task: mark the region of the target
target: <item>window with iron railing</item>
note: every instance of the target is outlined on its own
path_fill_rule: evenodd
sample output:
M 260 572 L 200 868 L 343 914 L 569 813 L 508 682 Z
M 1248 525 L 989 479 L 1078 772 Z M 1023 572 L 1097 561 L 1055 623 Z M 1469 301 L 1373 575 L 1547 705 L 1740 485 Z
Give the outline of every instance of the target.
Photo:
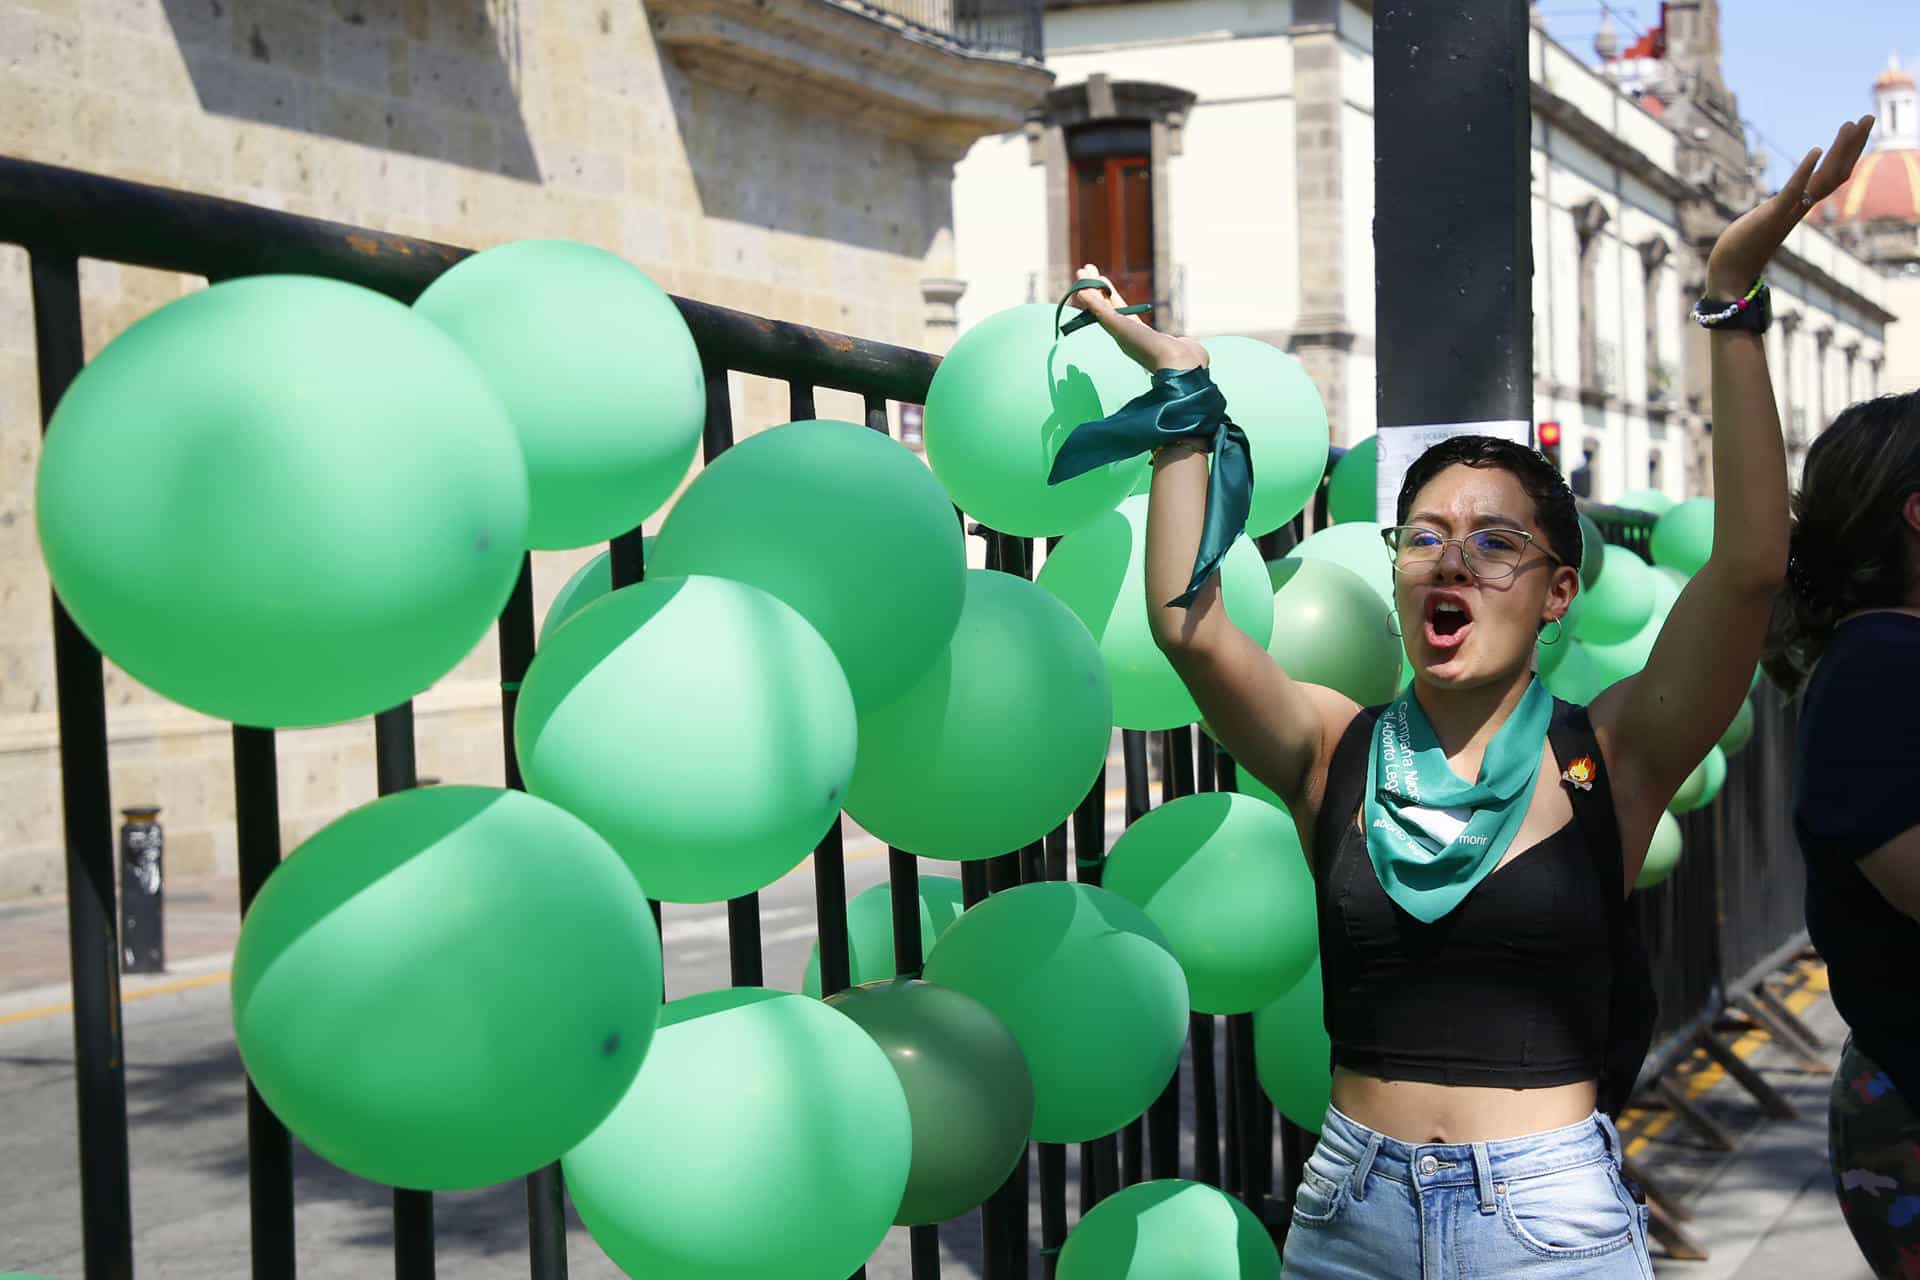
M 1038 62 L 1044 54 L 1043 0 L 852 0 L 853 7 L 875 10 L 951 39 L 978 52 L 1015 55 Z

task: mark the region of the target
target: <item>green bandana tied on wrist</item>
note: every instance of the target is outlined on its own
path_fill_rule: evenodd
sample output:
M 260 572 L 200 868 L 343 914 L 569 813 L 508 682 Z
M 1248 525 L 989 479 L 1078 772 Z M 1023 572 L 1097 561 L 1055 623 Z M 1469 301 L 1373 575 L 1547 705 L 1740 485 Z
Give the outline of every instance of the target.
M 1245 528 L 1251 504 L 1253 473 L 1247 439 L 1242 429 L 1227 416 L 1227 402 L 1205 368 L 1155 371 L 1150 389 L 1107 417 L 1081 424 L 1070 434 L 1056 455 L 1047 481 L 1058 484 L 1093 469 L 1180 440 L 1196 440 L 1213 455 L 1202 534 L 1190 583 L 1169 605 L 1187 608 Z
M 1486 749 L 1478 780 L 1470 785 L 1454 772 L 1410 685 L 1386 709 L 1375 728 L 1369 762 L 1372 785 L 1366 793 L 1362 813 L 1370 858 L 1381 886 L 1398 905 L 1425 924 L 1449 914 L 1498 864 L 1524 821 L 1532 797 L 1553 712 L 1553 699 L 1537 677 Z

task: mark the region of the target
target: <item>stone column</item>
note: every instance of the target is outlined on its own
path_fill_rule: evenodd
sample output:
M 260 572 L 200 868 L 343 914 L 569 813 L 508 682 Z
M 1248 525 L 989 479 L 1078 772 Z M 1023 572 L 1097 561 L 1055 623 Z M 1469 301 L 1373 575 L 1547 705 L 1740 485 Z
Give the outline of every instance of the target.
M 1807 435 L 1809 439 L 1823 431 L 1838 407 L 1828 404 L 1830 351 L 1835 334 L 1834 326 L 1826 325 L 1814 332 L 1815 350 L 1813 388 Z
M 1289 347 L 1313 380 L 1327 408 L 1336 443 L 1353 443 L 1346 393 L 1348 357 L 1354 343 L 1344 271 L 1345 206 L 1342 177 L 1343 103 L 1338 0 L 1296 0 L 1291 31 L 1294 65 L 1296 192 L 1299 234 L 1299 307 Z M 1355 305 L 1372 306 L 1372 299 L 1355 299 Z

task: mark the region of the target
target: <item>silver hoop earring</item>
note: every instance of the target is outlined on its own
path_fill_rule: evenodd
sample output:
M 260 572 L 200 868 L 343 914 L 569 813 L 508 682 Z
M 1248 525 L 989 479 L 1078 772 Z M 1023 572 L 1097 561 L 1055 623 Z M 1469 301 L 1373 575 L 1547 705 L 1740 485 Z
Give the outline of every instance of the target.
M 1399 640 L 1404 640 L 1403 630 L 1398 626 L 1399 621 L 1397 610 L 1390 610 L 1386 628 L 1390 635 Z
M 1552 639 L 1547 639 L 1544 634 L 1544 626 L 1539 639 L 1540 643 L 1550 645 L 1559 643 L 1563 637 L 1564 631 L 1564 625 L 1561 619 L 1551 619 L 1549 624 L 1557 629 Z

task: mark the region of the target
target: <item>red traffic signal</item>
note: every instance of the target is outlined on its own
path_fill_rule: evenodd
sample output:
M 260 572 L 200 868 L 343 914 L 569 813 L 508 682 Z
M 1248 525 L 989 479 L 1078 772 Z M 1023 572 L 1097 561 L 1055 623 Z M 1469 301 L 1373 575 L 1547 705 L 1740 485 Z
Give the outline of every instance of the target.
M 1539 424 L 1538 431 L 1538 439 L 1539 447 L 1543 450 L 1551 450 L 1556 449 L 1561 445 L 1562 435 L 1560 425 L 1557 421 L 1547 421 Z

